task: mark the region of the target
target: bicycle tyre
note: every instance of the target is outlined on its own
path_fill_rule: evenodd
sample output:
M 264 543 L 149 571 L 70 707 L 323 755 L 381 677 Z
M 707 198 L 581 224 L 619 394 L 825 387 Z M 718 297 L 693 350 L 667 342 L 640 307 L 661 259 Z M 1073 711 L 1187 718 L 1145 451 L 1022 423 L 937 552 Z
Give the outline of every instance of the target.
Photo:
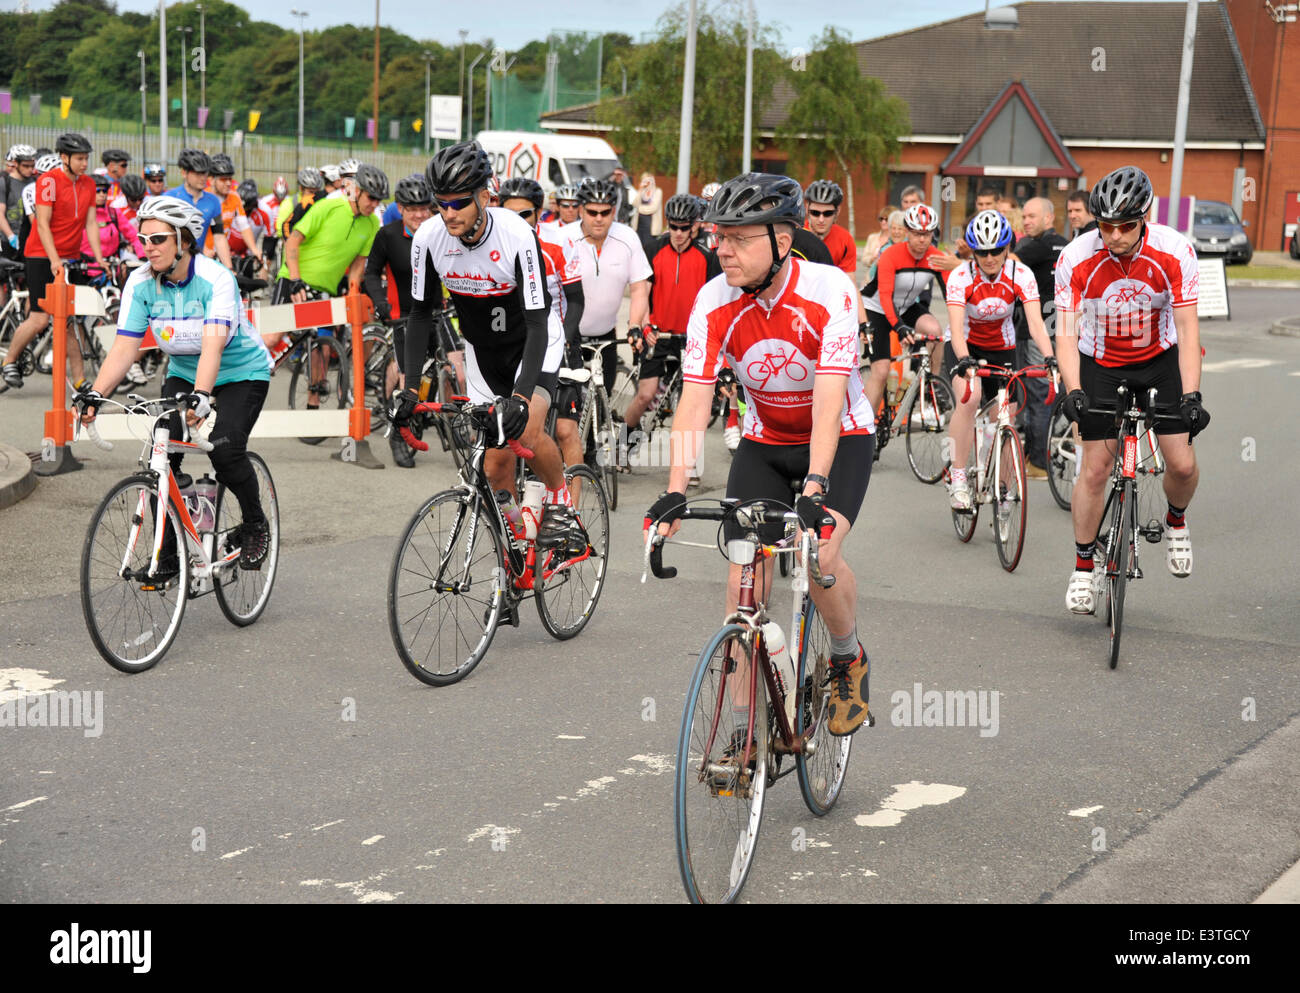
M 1121 638 L 1130 546 L 1134 536 L 1130 533 L 1132 506 L 1134 495 L 1133 482 L 1126 480 L 1115 502 L 1107 558 L 1107 618 L 1110 629 L 1109 668 L 1113 670 L 1117 668 Z
M 597 387 L 588 395 L 595 400 L 591 420 L 591 443 L 594 448 L 610 511 L 616 510 L 618 502 L 618 437 L 615 431 L 608 399 L 602 388 Z M 586 451 L 588 439 L 584 438 L 583 443 Z
M 477 494 L 471 495 L 461 490 L 446 490 L 431 497 L 414 513 L 397 546 L 390 572 L 387 597 L 390 633 L 399 656 L 410 674 L 429 685 L 449 686 L 467 676 L 484 657 L 498 626 L 505 599 L 506 572 L 500 538 L 492 522 L 483 518 Z M 449 549 L 443 591 L 431 589 L 441 549 Z M 425 623 L 434 612 L 437 620 L 426 650 L 422 650 L 421 636 Z M 426 606 L 422 600 L 432 590 L 434 596 Z M 471 533 L 473 545 L 461 545 Z M 466 656 L 459 647 L 462 643 L 470 650 Z M 449 619 L 454 630 L 444 632 Z M 469 636 L 461 632 L 462 619 Z
M 811 756 L 801 752 L 796 755 L 796 770 L 801 792 L 806 805 L 815 816 L 824 816 L 833 808 L 842 790 L 854 735 L 836 736 L 830 734 L 827 715 L 830 693 L 827 678 L 831 648 L 829 631 L 811 599 L 807 597 L 801 622 L 801 641 L 796 685 L 800 687 L 801 694 L 796 715 L 796 734 L 816 748 Z
M 303 345 L 304 353 L 300 361 L 294 364 L 289 386 L 288 404 L 290 409 L 302 410 L 309 409 L 308 399 L 312 390 L 310 379 L 313 356 L 319 350 L 325 364 L 324 378 L 315 391 L 321 396 L 320 409 L 334 407 L 345 409 L 349 406 L 347 353 L 334 337 L 317 337 L 308 339 Z M 323 436 L 299 437 L 302 443 L 316 445 L 325 440 Z
M 916 478 L 923 483 L 933 484 L 942 479 L 950 464 L 945 454 L 949 425 L 956 405 L 951 385 L 940 376 L 930 375 L 910 400 L 905 416 L 904 431 L 909 464 Z
M 121 577 L 122 563 L 126 558 L 128 570 L 138 575 L 148 567 L 154 543 L 154 518 L 153 499 L 158 485 L 150 473 L 138 473 L 125 478 L 110 488 L 91 517 L 81 556 L 80 591 L 83 614 L 90 637 L 100 655 L 115 669 L 133 675 L 153 667 L 173 643 L 184 615 L 190 572 L 186 543 L 175 506 L 169 501 L 166 518 L 177 543 L 180 572 L 172 584 L 160 592 L 143 590 L 138 579 L 130 580 Z M 150 607 L 155 596 L 166 606 L 158 624 Z M 138 515 L 141 526 L 128 550 L 131 528 Z M 113 619 L 106 616 L 116 604 L 121 606 Z M 124 653 L 121 649 L 139 649 L 148 645 L 148 651 Z M 161 634 L 152 638 L 148 636 L 161 628 Z
M 363 328 L 363 366 L 365 381 L 364 402 L 371 415 L 370 420 L 371 432 L 382 429 L 387 423 L 387 369 L 393 351 L 389 344 L 387 330 L 382 324 L 370 323 Z
M 724 670 L 728 663 L 727 646 L 735 645 L 740 656 L 757 665 L 757 652 L 751 652 L 747 629 L 735 624 L 722 627 L 706 644 L 695 669 L 686 700 L 678 742 L 674 783 L 674 822 L 678 868 L 688 897 L 692 903 L 731 903 L 737 898 L 752 868 L 767 782 L 769 722 L 765 683 L 761 672 L 757 673 L 754 698 L 750 701 L 754 727 L 755 769 L 722 779 L 718 774 L 706 774 L 704 766 L 708 759 L 721 759 L 724 748 L 737 730 L 734 708 L 723 706 L 720 694 L 729 691 L 726 684 Z M 715 709 L 721 722 L 706 756 Z
M 1163 536 L 1166 524 L 1167 499 L 1163 487 L 1164 464 L 1158 452 L 1159 441 L 1153 432 L 1144 432 L 1138 437 L 1139 455 L 1136 470 L 1137 517 L 1139 532 L 1150 543 L 1159 543 Z M 1151 438 L 1156 438 L 1154 451 L 1150 443 Z
M 268 555 L 258 570 L 243 570 L 236 564 L 219 574 L 214 586 L 217 601 L 223 613 L 230 622 L 238 626 L 248 626 L 258 619 L 267 605 L 277 573 L 280 542 L 280 521 L 274 484 L 265 461 L 256 453 L 248 452 L 258 484 L 260 502 L 269 527 Z M 242 512 L 236 496 L 223 484 L 219 484 L 216 499 L 216 537 L 214 557 L 224 557 L 239 548 L 239 536 L 237 530 L 242 523 Z
M 993 482 L 993 528 L 998 555 L 1004 571 L 1014 572 L 1022 555 L 1027 516 L 1027 483 L 1023 451 L 1018 433 L 1012 427 L 1003 427 L 998 433 L 998 447 L 995 451 L 995 468 Z M 1011 466 L 1004 465 L 1001 454 L 1009 449 Z M 1002 492 L 1002 486 L 1006 484 L 1006 496 Z
M 1077 478 L 1082 452 L 1077 430 L 1064 412 L 1065 398 L 1063 394 L 1055 402 L 1049 421 L 1048 463 L 1047 467 L 1049 487 L 1056 504 L 1068 513 L 1071 509 L 1072 492 Z
M 571 486 L 575 476 L 583 479 L 575 504 L 575 510 L 588 535 L 589 553 L 587 558 L 558 572 L 550 569 L 556 550 L 538 550 L 534 574 L 537 611 L 544 627 L 550 635 L 558 640 L 567 640 L 579 634 L 590 620 L 601 595 L 608 566 L 610 529 L 608 508 L 604 492 L 594 472 L 585 465 L 566 468 L 566 480 Z
M 971 511 L 959 511 L 949 507 L 956 536 L 962 543 L 968 543 L 973 536 L 978 521 L 980 505 L 978 500 L 979 494 L 974 485 L 978 478 L 976 466 L 972 465 L 968 469 L 967 478 L 971 502 Z

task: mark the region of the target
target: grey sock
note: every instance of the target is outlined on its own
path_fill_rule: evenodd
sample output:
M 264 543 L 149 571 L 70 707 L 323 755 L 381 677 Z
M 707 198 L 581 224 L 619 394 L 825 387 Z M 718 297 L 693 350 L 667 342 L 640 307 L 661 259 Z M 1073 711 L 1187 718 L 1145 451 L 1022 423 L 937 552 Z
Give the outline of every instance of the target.
M 858 637 L 855 627 L 850 633 L 842 637 L 838 637 L 833 634 L 830 635 L 832 656 L 841 659 L 845 658 L 852 659 L 857 657 L 858 651 Z

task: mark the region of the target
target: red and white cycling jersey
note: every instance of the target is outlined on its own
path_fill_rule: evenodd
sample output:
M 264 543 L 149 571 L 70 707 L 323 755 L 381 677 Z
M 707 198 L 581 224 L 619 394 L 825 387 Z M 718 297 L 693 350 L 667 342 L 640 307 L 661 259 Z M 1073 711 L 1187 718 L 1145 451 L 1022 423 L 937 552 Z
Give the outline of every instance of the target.
M 1144 363 L 1178 343 L 1173 308 L 1195 307 L 1198 301 L 1199 275 L 1195 251 L 1187 238 L 1168 226 L 1148 223 L 1135 253 L 1122 259 L 1110 254 L 1096 230 L 1080 236 L 1062 250 L 1055 272 L 1057 313 L 1076 313 L 1080 352 L 1092 356 L 1101 366 L 1114 367 Z
M 973 261 L 952 271 L 949 275 L 946 286 L 946 304 L 965 307 L 965 336 L 968 345 L 991 350 L 1007 350 L 1016 346 L 1013 312 L 1016 299 L 1026 302 L 1039 300 L 1038 285 L 1029 268 L 1013 259 L 1007 259 L 996 279 L 989 280 Z M 945 340 L 949 340 L 950 331 L 945 331 Z
M 538 235 L 546 267 L 548 291 L 551 295 L 554 312 L 562 322 L 565 313 L 566 303 L 563 286 L 582 281 L 581 260 L 571 243 L 565 242 L 565 247 L 556 241 L 558 234 L 555 229 L 547 231 L 544 225 L 539 225 Z
M 856 288 L 846 274 L 838 268 L 793 260 L 785 288 L 770 306 L 739 288 L 728 286 L 725 275 L 714 276 L 699 292 L 690 315 L 683 355 L 683 379 L 711 386 L 724 364 L 729 364 L 746 393 L 747 404 L 743 436 L 763 444 L 808 445 L 811 436 L 813 386 L 816 373 L 848 376 L 848 390 L 841 418 L 841 435 L 874 433 L 874 419 L 860 379 Z

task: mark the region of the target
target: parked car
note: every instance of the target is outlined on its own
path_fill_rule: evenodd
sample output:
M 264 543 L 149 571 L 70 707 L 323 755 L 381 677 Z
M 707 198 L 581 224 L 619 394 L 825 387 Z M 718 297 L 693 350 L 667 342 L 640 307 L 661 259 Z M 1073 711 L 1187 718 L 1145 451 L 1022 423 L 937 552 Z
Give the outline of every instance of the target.
M 1245 226 L 1229 203 L 1206 200 L 1196 200 L 1193 234 L 1198 255 L 1210 257 L 1222 256 L 1226 263 L 1249 264 L 1254 251 L 1245 232 Z

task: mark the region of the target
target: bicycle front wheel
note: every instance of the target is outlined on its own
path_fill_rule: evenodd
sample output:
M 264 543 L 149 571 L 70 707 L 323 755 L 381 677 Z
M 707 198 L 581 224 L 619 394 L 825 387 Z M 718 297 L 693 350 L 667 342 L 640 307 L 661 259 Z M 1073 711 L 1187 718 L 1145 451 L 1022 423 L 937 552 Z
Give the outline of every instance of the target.
M 583 439 L 585 449 L 590 444 L 594 449 L 597 462 L 605 488 L 609 510 L 616 510 L 618 501 L 618 437 L 615 431 L 608 399 L 602 387 L 596 386 L 588 396 L 595 399 L 591 419 L 592 442 Z
M 346 409 L 349 404 L 347 353 L 334 337 L 318 337 L 307 341 L 302 360 L 294 364 L 289 387 L 289 408 L 297 410 L 316 409 L 317 405 L 309 402 L 313 396 L 317 397 L 319 409 Z M 318 444 L 324 440 L 324 436 L 311 436 L 298 439 L 307 444 Z
M 416 511 L 400 539 L 390 572 L 388 594 L 389 625 L 394 645 L 405 667 L 418 679 L 430 685 L 446 686 L 465 678 L 484 657 L 495 633 L 504 603 L 506 576 L 502 547 L 495 526 L 482 515 L 477 496 L 450 489 L 434 496 Z
M 582 555 L 574 556 L 559 548 L 538 551 L 538 563 L 535 570 L 536 604 L 543 626 L 555 639 L 566 640 L 578 634 L 591 618 L 602 591 L 608 563 L 610 526 L 608 509 L 602 487 L 590 468 L 582 464 L 565 470 L 572 493 L 574 478 L 583 480 L 576 494 L 575 512 L 587 535 L 587 548 Z
M 91 518 L 81 557 L 80 586 L 83 615 L 93 643 L 103 658 L 118 671 L 134 674 L 150 669 L 167 651 L 179 630 L 185 608 L 190 570 L 184 537 L 174 505 L 169 503 L 165 520 L 170 533 L 171 547 L 178 550 L 179 575 L 159 586 L 147 577 L 154 549 L 156 532 L 156 483 L 149 474 L 140 473 L 122 480 L 110 489 Z
M 916 478 L 924 483 L 934 484 L 942 478 L 950 463 L 946 455 L 946 444 L 949 426 L 955 406 L 954 396 L 950 385 L 940 376 L 927 376 L 911 400 L 905 413 L 904 428 L 909 463 Z
M 968 469 L 967 477 L 970 494 L 971 506 L 970 511 L 959 511 L 950 507 L 952 521 L 957 538 L 964 543 L 968 543 L 973 536 L 978 519 L 980 506 L 979 499 L 980 494 L 977 487 L 978 473 L 976 466 L 972 464 Z
M 1138 513 L 1137 519 L 1139 532 L 1149 543 L 1159 543 L 1163 537 L 1166 519 L 1167 499 L 1163 487 L 1164 464 L 1156 434 L 1148 430 L 1139 436 L 1136 494 Z
M 1131 528 L 1132 503 L 1135 497 L 1134 488 L 1132 481 L 1125 481 L 1113 504 L 1106 560 L 1107 578 L 1107 616 L 1110 632 L 1109 666 L 1112 670 L 1117 667 L 1122 631 L 1123 613 L 1131 547 L 1133 536 Z
M 804 801 L 814 816 L 824 816 L 834 806 L 842 790 L 854 735 L 835 736 L 830 733 L 828 723 L 830 688 L 827 684 L 832 640 L 823 618 L 809 597 L 806 601 L 801 624 L 802 634 L 797 682 L 800 689 L 800 698 L 796 715 L 796 734 L 805 741 L 805 751 L 796 755 L 796 770 Z
M 729 624 L 718 631 L 706 645 L 695 671 L 685 705 L 678 746 L 675 775 L 674 814 L 678 866 L 688 897 L 694 903 L 730 903 L 737 898 L 752 866 L 760 824 L 767 777 L 769 720 L 764 676 L 750 668 L 757 663 L 746 628 Z M 747 707 L 754 725 L 749 764 L 744 759 L 747 719 L 737 709 Z M 751 697 L 751 674 L 757 675 Z
M 280 525 L 275 487 L 265 461 L 257 453 L 249 452 L 248 457 L 253 467 L 257 482 L 260 505 L 269 527 L 269 546 L 267 556 L 258 570 L 244 570 L 234 561 L 219 573 L 214 586 L 217 601 L 226 619 L 239 626 L 250 625 L 259 618 L 267 605 L 278 567 Z M 221 483 L 216 497 L 216 536 L 214 560 L 233 556 L 241 546 L 242 510 L 235 495 Z
M 1049 487 L 1056 502 L 1063 510 L 1070 511 L 1073 488 L 1077 479 L 1082 455 L 1082 446 L 1077 429 L 1065 414 L 1063 394 L 1055 403 L 1049 423 L 1048 463 L 1047 467 Z
M 1027 491 L 1023 452 L 1019 436 L 1013 428 L 1005 427 L 998 432 L 998 447 L 995 453 L 993 500 L 995 542 L 1001 564 L 1007 572 L 1014 571 L 1020 559 L 1023 547 L 1027 515 Z

